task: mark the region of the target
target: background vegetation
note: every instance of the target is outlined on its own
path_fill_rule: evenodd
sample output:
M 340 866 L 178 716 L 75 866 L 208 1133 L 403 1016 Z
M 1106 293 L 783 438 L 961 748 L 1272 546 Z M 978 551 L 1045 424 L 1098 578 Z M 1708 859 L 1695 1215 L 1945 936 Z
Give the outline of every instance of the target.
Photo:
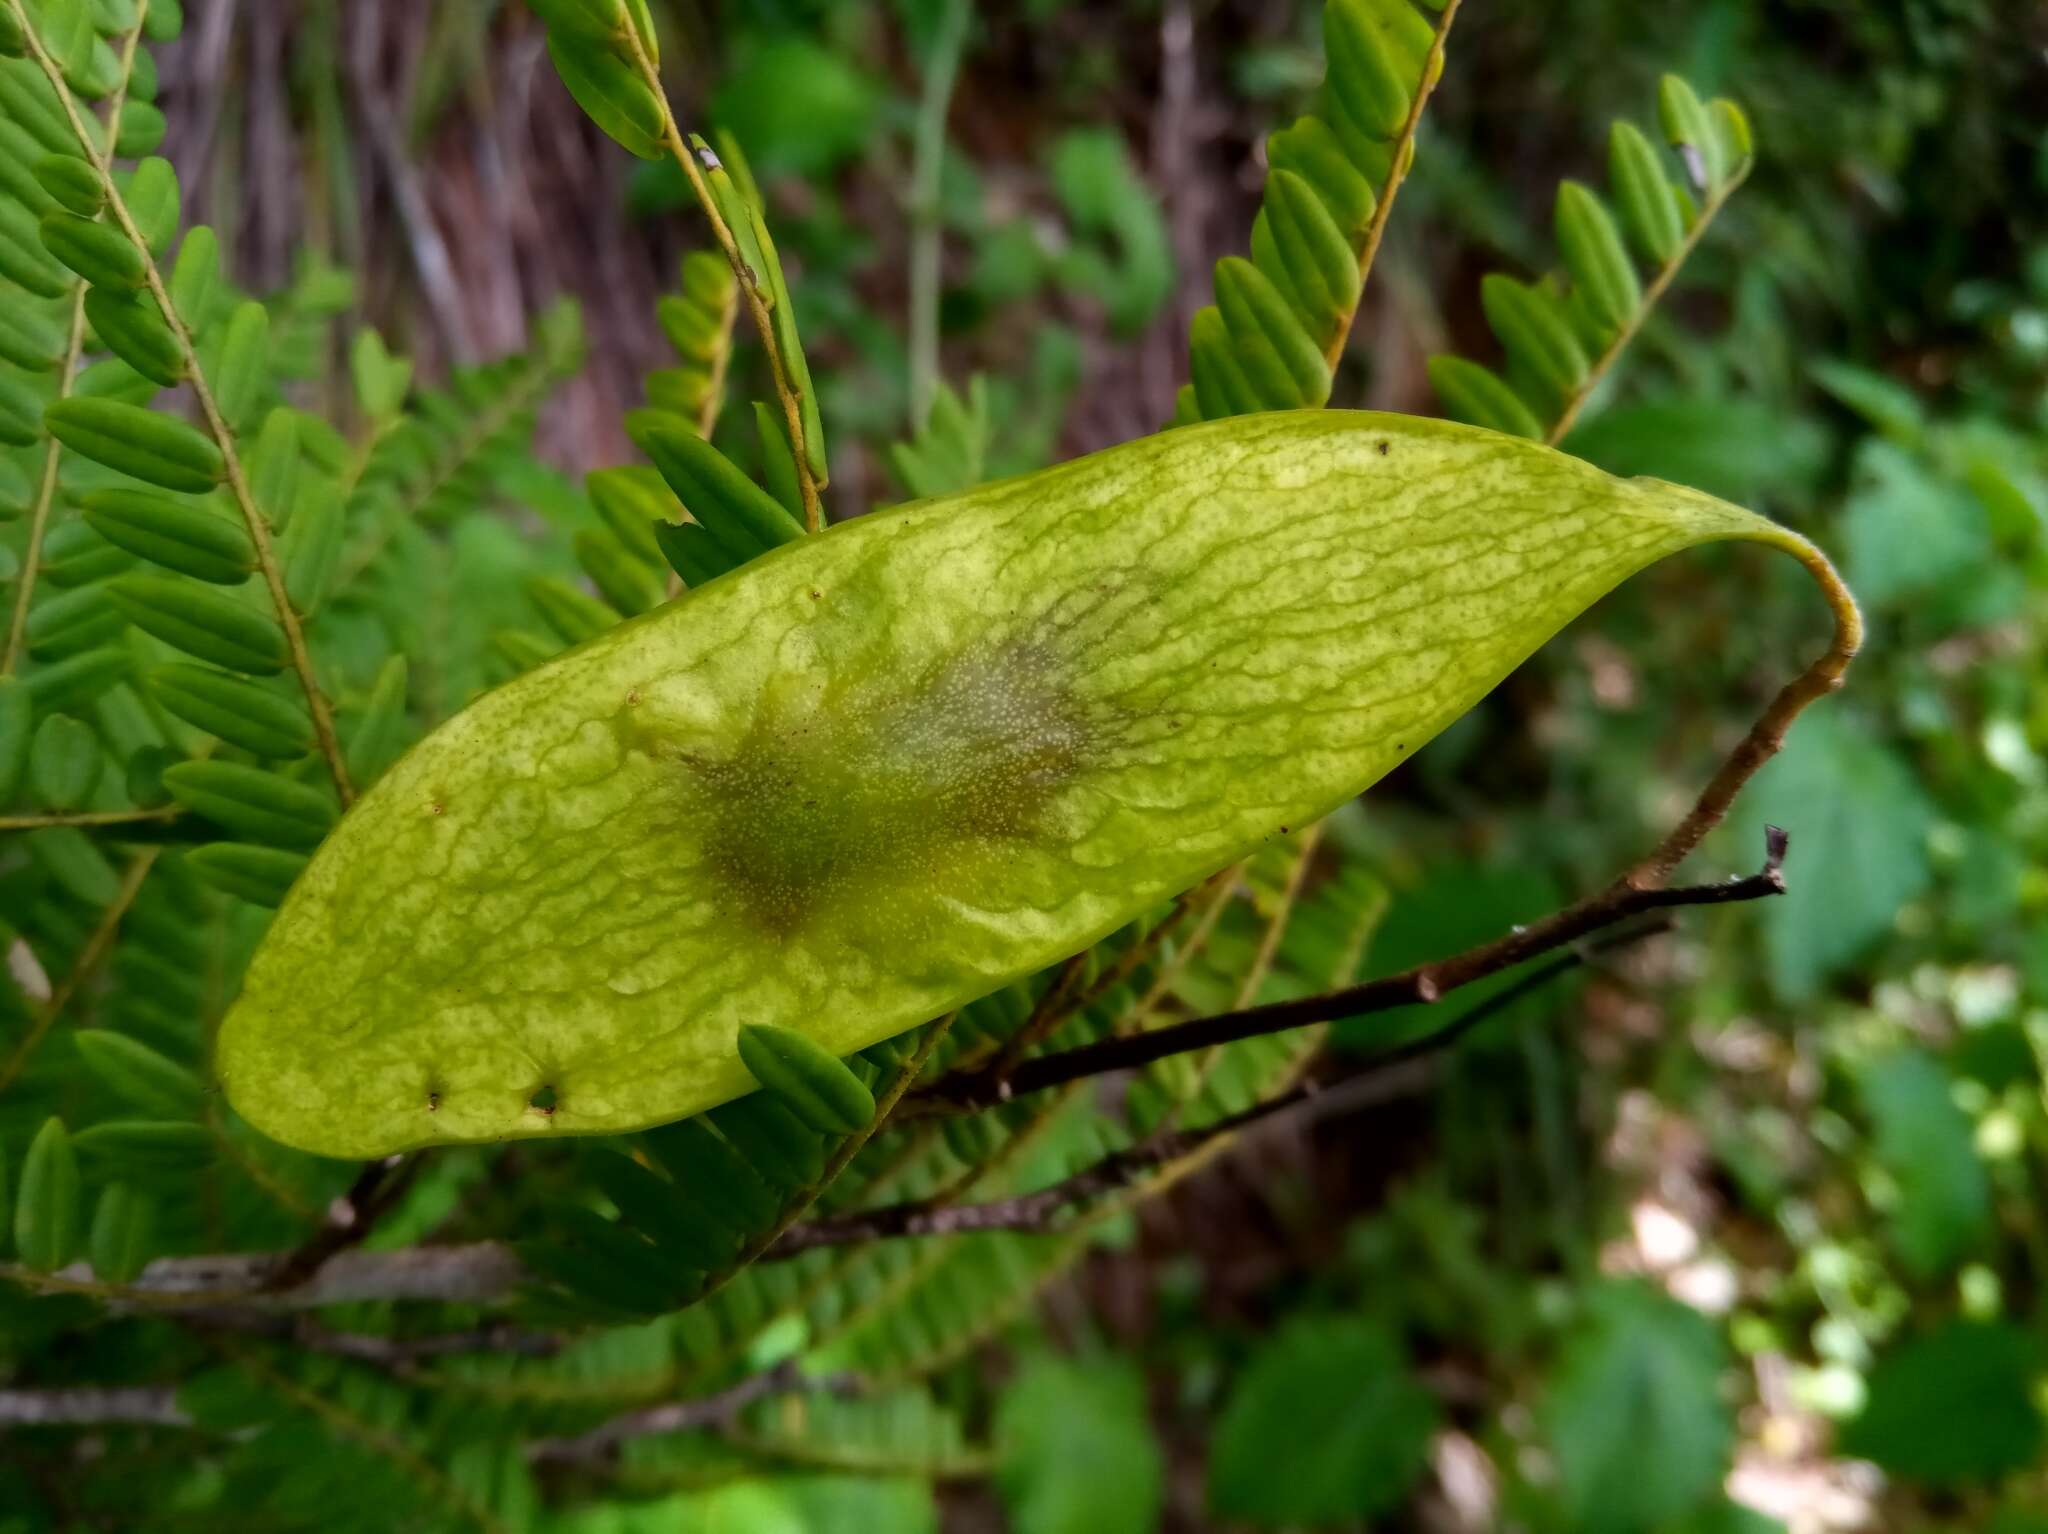
M 1832 550 L 1869 610 L 1874 639 L 1847 692 L 1809 717 L 1699 863 L 1747 872 L 1767 820 L 1793 832 L 1785 897 L 1698 914 L 1522 997 L 1368 1102 L 1261 1133 L 1083 1236 L 979 1238 L 846 1276 L 843 1314 L 723 1326 L 755 1378 L 802 1354 L 872 1388 L 768 1395 L 613 1446 L 577 1438 L 624 1410 L 712 1393 L 726 1381 L 686 1322 L 650 1321 L 541 1358 L 545 1311 L 449 1360 L 143 1319 L 2 1285 L 0 1527 L 55 1528 L 1015 1529 L 1026 1534 L 1244 1527 L 1760 1534 L 1767 1530 L 2048 1531 L 2048 1294 L 2048 694 L 2041 618 L 2048 603 L 2048 18 L 2017 0 L 1709 0 L 1669 8 L 1587 0 L 1470 0 L 1334 389 L 1334 403 L 1438 414 L 1425 359 L 1444 350 L 1492 361 L 1480 276 L 1553 266 L 1549 211 L 1559 178 L 1604 181 L 1609 120 L 1650 117 L 1664 71 L 1741 101 L 1755 123 L 1759 162 L 1567 446 L 1611 469 L 1678 479 L 1761 508 Z M 166 155 L 240 288 L 270 296 L 274 364 L 299 404 L 373 419 L 386 361 L 352 359 L 337 321 L 369 323 L 412 365 L 421 450 L 363 481 L 391 492 L 340 557 L 369 584 L 332 625 L 344 716 L 373 715 L 381 656 L 411 657 L 411 715 L 431 719 L 554 644 L 525 576 L 573 577 L 598 521 L 579 478 L 631 455 L 617 422 L 646 393 L 694 388 L 653 314 L 706 232 L 672 166 L 629 159 L 582 118 L 517 5 L 187 1 L 183 38 L 158 50 Z M 1269 132 L 1307 108 L 1323 66 L 1312 3 L 944 3 L 657 4 L 672 99 L 745 145 L 783 254 L 832 443 L 831 516 L 1126 440 L 1170 419 L 1214 259 L 1246 249 Z M 1649 846 L 1817 631 L 1797 575 L 1710 551 L 1639 578 L 1285 865 L 1253 867 L 1193 986 L 1226 994 L 1268 932 L 1285 932 L 1267 995 L 1432 958 L 1549 911 Z M 552 1148 L 439 1156 L 380 1224 L 373 1245 L 510 1234 L 573 1179 Z M 287 1245 L 333 1184 L 317 1168 L 256 1166 L 234 1135 L 183 1251 Z M 9 1167 L 52 1110 L 78 1126 L 120 1115 L 70 1053 L 69 1028 L 0 1104 Z M 42 935 L 68 899 L 50 856 L 0 846 L 1 916 Z M 400 1340 L 478 1323 L 364 1304 L 322 1322 Z M 127 993 L 191 989 L 134 953 L 91 1020 L 138 1027 Z M 91 1422 L 35 1422 L 58 1389 L 155 1391 Z M 1336 1049 L 1375 1052 L 1425 1026 L 1396 1012 L 1334 1027 Z M 221 897 L 176 883 L 136 909 L 166 921 Z M 770 398 L 759 349 L 740 349 L 732 399 Z M 719 440 L 752 455 L 754 419 L 731 408 Z M 18 1040 L 35 1010 L 8 991 L 0 1015 Z M 0 523 L 0 575 L 22 540 Z

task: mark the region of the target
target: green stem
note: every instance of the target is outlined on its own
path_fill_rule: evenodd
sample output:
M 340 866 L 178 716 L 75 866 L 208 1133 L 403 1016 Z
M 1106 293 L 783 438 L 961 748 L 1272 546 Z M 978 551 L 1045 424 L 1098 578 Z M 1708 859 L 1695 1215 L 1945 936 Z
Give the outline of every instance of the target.
M 673 159 L 683 171 L 733 271 L 767 355 L 775 390 L 782 406 L 796 470 L 807 532 L 817 533 L 823 524 L 819 489 L 807 459 L 801 405 L 785 370 L 771 318 L 756 277 L 741 254 L 734 234 L 721 215 L 693 151 L 684 139 L 656 67 L 636 25 L 627 25 L 624 33 L 639 73 L 661 107 L 663 139 Z
M 259 571 L 268 590 L 295 671 L 305 693 L 316 737 L 344 810 L 353 802 L 354 794 L 329 705 L 316 679 L 299 617 L 287 593 L 267 520 L 255 501 L 236 447 L 235 438 L 208 383 L 190 332 L 176 308 L 150 246 L 139 229 L 111 172 L 111 152 L 103 153 L 82 118 L 73 95 L 31 21 L 22 0 L 7 0 L 22 28 L 27 49 L 51 85 L 89 162 L 101 178 L 109 212 L 141 257 L 145 283 L 154 298 L 179 349 L 189 385 L 223 458 L 228 485 L 252 542 Z
M 921 433 L 928 421 L 940 374 L 938 326 L 942 245 L 940 211 L 947 117 L 957 78 L 970 18 L 968 0 L 949 0 L 932 45 L 916 122 L 910 204 L 909 408 L 911 433 Z
M 176 818 L 183 811 L 177 806 L 166 806 L 161 808 L 84 812 L 0 816 L 0 831 L 25 831 L 51 827 L 104 827 L 168 821 Z
M 38 578 L 43 542 L 58 485 L 62 446 L 53 436 L 47 445 L 37 493 L 31 509 L 28 533 L 4 651 L 0 653 L 0 676 L 12 675 L 23 651 L 32 595 Z M 87 284 L 79 277 L 71 288 L 71 313 L 66 350 L 60 367 L 57 400 L 69 398 L 79 370 L 85 330 L 84 300 Z M 124 104 L 148 3 L 141 0 L 135 25 L 124 40 L 119 82 L 108 103 L 105 130 L 111 143 Z M 22 14 L 18 4 L 13 5 L 18 17 Z

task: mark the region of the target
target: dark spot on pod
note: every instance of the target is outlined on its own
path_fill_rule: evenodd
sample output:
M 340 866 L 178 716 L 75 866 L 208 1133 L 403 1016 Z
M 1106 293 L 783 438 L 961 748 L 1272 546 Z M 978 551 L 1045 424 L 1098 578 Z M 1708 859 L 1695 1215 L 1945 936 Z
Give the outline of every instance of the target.
M 1376 445 L 1378 453 L 1382 456 L 1388 455 L 1390 451 L 1390 444 L 1388 440 L 1384 439 L 1380 439 Z
M 534 1092 L 529 1100 L 529 1107 L 544 1115 L 550 1115 L 555 1111 L 558 1101 L 558 1095 L 553 1085 L 543 1085 Z
M 682 813 L 696 815 L 705 803 L 718 807 L 701 832 L 709 864 L 755 922 L 780 937 L 794 933 L 822 909 L 859 907 L 874 889 L 930 880 L 942 870 L 1036 835 L 1049 800 L 1076 777 L 1095 733 L 1065 687 L 1059 658 L 1043 645 L 1014 643 L 980 647 L 933 666 L 919 682 L 887 693 L 812 699 L 763 715 L 730 755 L 671 757 L 697 784 Z

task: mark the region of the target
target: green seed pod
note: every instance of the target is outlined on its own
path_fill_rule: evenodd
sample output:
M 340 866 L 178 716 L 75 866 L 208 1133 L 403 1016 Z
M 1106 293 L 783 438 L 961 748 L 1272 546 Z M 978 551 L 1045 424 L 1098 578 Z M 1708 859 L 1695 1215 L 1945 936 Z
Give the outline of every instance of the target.
M 105 1187 L 96 1206 L 87 1248 L 89 1260 L 95 1275 L 106 1283 L 129 1284 L 142 1272 L 151 1255 L 155 1229 L 155 1202 L 126 1183 L 116 1182 Z
M 205 1086 L 197 1074 L 142 1043 L 111 1028 L 81 1029 L 76 1035 L 76 1047 L 82 1062 L 106 1087 L 131 1108 L 166 1119 L 198 1118 L 203 1102 Z
M 254 548 L 243 526 L 213 511 L 156 492 L 109 489 L 89 492 L 80 498 L 86 523 L 112 545 L 201 581 L 221 585 L 239 585 L 255 568 Z
M 136 405 L 110 399 L 77 397 L 52 403 L 43 413 L 48 428 L 64 445 L 95 461 L 165 489 L 200 492 L 212 489 L 224 476 L 224 461 L 214 442 L 183 421 Z
M 49 810 L 61 813 L 81 809 L 98 784 L 104 768 L 104 756 L 98 738 L 89 726 L 65 714 L 51 714 L 37 725 L 30 753 L 29 774 L 34 796 Z
M 86 293 L 85 305 L 88 322 L 105 347 L 148 379 L 166 387 L 174 386 L 183 379 L 186 367 L 184 350 L 172 333 L 153 298 L 115 288 L 93 286 Z
M 219 1035 L 218 1072 L 239 1112 L 278 1139 L 327 1154 L 369 1156 L 431 1142 L 629 1130 L 700 1111 L 752 1088 L 736 1042 L 742 1022 L 794 1027 L 843 1057 L 1073 953 L 1370 785 L 1474 704 L 1555 630 L 1629 575 L 1666 554 L 1719 538 L 1758 540 L 1822 564 L 1804 541 L 1737 507 L 1655 481 L 1620 481 L 1543 447 L 1443 422 L 1358 412 L 1285 412 L 1167 432 L 1040 473 L 854 520 L 776 551 L 485 695 L 387 771 L 322 846 L 270 928 Z
M 58 261 L 89 282 L 103 286 L 132 290 L 142 286 L 145 274 L 145 255 L 114 225 L 59 210 L 44 215 L 38 227 L 43 245 Z
M 201 730 L 261 758 L 288 760 L 309 752 L 316 743 L 304 704 L 234 675 L 195 665 L 171 664 L 160 668 L 149 675 L 149 691 L 168 712 Z
M 73 213 L 88 218 L 96 217 L 105 203 L 105 187 L 99 172 L 90 162 L 75 154 L 45 154 L 32 166 L 32 174 L 54 202 Z
M 742 1024 L 736 1041 L 740 1060 L 756 1080 L 782 1100 L 799 1118 L 823 1134 L 852 1134 L 867 1126 L 876 1111 L 872 1093 L 843 1062 L 804 1033 L 773 1025 Z
M 61 1119 L 52 1117 L 43 1124 L 24 1159 L 14 1221 L 16 1249 L 23 1264 L 32 1269 L 47 1272 L 63 1267 L 76 1255 L 80 1239 L 81 1195 L 77 1156 Z
M 184 857 L 185 866 L 204 882 L 225 893 L 258 906 L 274 909 L 282 905 L 292 886 L 307 865 L 305 856 L 275 848 L 241 843 L 211 843 L 192 850 Z
M 297 850 L 317 846 L 334 824 L 336 811 L 327 796 L 318 790 L 265 770 L 222 761 L 193 761 L 165 771 L 163 784 L 176 801 L 224 828 L 264 844 Z
M 290 660 L 282 632 L 272 618 L 210 588 L 177 578 L 132 574 L 116 578 L 107 585 L 116 603 L 135 626 L 187 654 L 250 675 L 267 675 L 283 670 Z

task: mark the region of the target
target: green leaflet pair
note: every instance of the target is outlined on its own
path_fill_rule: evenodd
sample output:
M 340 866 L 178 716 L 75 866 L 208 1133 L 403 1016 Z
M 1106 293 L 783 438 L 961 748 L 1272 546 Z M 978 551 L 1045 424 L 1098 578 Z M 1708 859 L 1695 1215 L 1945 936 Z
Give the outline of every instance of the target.
M 47 1272 L 63 1267 L 83 1251 L 96 1277 L 108 1283 L 129 1283 L 139 1274 L 153 1245 L 155 1206 L 152 1200 L 127 1183 L 115 1182 L 104 1187 L 87 1228 L 77 1146 L 85 1137 L 71 1137 L 61 1120 L 53 1117 L 42 1126 L 25 1156 L 13 1206 L 13 1243 L 22 1262 L 31 1269 Z M 6 1207 L 6 1167 L 0 1163 L 0 1211 Z
M 1553 632 L 1624 578 L 1664 555 L 1722 537 L 1769 543 L 1825 570 L 1810 544 L 1745 511 L 1677 486 L 1616 479 L 1541 446 L 1449 423 L 1354 412 L 1286 412 L 1176 430 L 1041 473 L 873 516 L 782 547 L 489 693 L 394 766 L 318 850 L 279 914 L 219 1035 L 218 1071 L 237 1109 L 276 1138 L 326 1154 L 368 1156 L 428 1143 L 631 1130 L 707 1109 L 756 1086 L 738 1041 L 743 1024 L 784 1026 L 843 1056 L 1044 967 L 1362 790 L 1466 710 Z

